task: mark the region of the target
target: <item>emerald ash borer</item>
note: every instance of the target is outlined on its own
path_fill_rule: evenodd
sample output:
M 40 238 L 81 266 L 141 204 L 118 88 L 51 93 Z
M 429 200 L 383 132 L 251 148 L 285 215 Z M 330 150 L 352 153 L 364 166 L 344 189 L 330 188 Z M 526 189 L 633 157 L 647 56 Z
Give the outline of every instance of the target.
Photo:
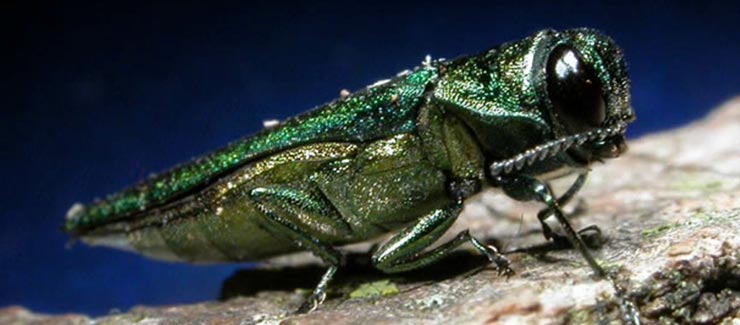
M 447 242 L 428 250 L 455 221 L 466 199 L 487 188 L 499 188 L 514 200 L 542 202 L 544 208 L 539 214 L 545 237 L 564 236 L 578 250 L 598 275 L 606 275 L 560 210 L 583 186 L 591 163 L 618 156 L 625 150 L 624 131 L 634 118 L 624 57 L 613 40 L 591 29 L 573 29 L 562 31 L 544 30 L 518 41 L 506 43 L 478 54 L 450 60 L 428 60 L 419 67 L 340 98 L 164 172 L 88 205 L 75 204 L 67 214 L 63 230 L 87 243 L 133 251 L 154 259 L 200 263 L 254 261 L 297 251 L 311 251 L 329 267 L 300 311 L 312 310 L 325 299 L 325 289 L 343 261 L 338 246 L 368 240 L 390 233 L 391 237 L 372 252 L 372 265 L 383 272 L 394 273 L 415 269 L 436 262 L 460 245 L 468 244 L 487 257 L 501 273 L 511 273 L 507 259 L 494 248 L 463 231 Z M 578 174 L 570 189 L 559 197 L 550 189 L 549 180 L 571 174 Z M 543 220 L 554 216 L 564 230 L 562 234 L 554 234 Z

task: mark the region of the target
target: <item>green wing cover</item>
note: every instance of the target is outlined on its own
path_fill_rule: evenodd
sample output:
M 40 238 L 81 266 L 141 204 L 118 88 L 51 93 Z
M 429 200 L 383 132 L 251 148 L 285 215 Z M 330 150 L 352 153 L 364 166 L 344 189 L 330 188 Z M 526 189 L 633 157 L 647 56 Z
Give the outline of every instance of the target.
M 177 200 L 207 186 L 224 175 L 250 162 L 280 151 L 306 144 L 322 142 L 362 142 L 414 130 L 416 113 L 428 85 L 437 78 L 436 69 L 426 66 L 377 86 L 371 87 L 330 103 L 288 120 L 275 127 L 231 143 L 220 149 L 173 168 L 128 188 L 82 207 L 71 209 L 63 230 L 77 235 L 98 226 L 141 215 L 151 209 Z

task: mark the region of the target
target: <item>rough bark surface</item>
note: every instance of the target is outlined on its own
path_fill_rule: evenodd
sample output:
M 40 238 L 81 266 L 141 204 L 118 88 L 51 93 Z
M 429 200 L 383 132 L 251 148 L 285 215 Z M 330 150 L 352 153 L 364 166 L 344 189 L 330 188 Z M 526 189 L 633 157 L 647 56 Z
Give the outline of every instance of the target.
M 192 323 L 215 324 L 399 324 L 443 323 L 451 324 L 507 323 L 514 324 L 591 323 L 620 323 L 610 281 L 595 279 L 576 251 L 545 241 L 535 216 L 539 206 L 515 202 L 496 192 L 487 192 L 467 204 L 463 216 L 452 231 L 469 227 L 474 235 L 497 245 L 507 252 L 516 274 L 508 278 L 500 276 L 480 258 L 465 249 L 434 266 L 412 273 L 390 276 L 371 270 L 366 253 L 352 254 L 346 267 L 333 284 L 326 302 L 314 312 L 302 315 L 292 314 L 318 280 L 323 269 L 305 254 L 277 259 L 261 269 L 239 271 L 224 282 L 221 301 L 170 307 L 136 307 L 125 313 L 93 318 L 82 315 L 40 315 L 18 306 L 0 309 L 0 324 L 28 323 L 35 324 L 169 324 Z M 603 239 L 593 253 L 607 268 L 614 271 L 640 310 L 643 323 L 740 323 L 740 97 L 719 108 L 702 120 L 675 130 L 646 136 L 630 143 L 630 151 L 621 158 L 594 167 L 589 181 L 569 208 L 575 228 L 596 224 L 603 232 Z M 366 244 L 350 247 L 347 251 L 364 252 L 371 246 Z

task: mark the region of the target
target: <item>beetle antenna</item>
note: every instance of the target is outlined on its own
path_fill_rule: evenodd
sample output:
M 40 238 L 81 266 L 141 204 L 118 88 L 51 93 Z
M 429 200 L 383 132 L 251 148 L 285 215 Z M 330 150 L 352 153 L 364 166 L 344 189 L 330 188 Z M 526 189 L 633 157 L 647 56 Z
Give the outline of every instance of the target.
M 623 123 L 611 128 L 605 128 L 576 134 L 550 141 L 527 150 L 511 158 L 495 162 L 490 167 L 490 172 L 491 176 L 497 176 L 518 171 L 537 162 L 550 158 L 571 148 L 588 142 L 605 140 L 608 137 L 621 134 L 625 131 L 627 125 Z

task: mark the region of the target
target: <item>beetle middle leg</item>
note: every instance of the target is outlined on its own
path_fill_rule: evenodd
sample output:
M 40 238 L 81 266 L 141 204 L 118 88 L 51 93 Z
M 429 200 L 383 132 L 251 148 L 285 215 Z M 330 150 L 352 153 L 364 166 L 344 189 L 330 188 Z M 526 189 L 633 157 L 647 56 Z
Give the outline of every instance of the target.
M 394 273 L 407 271 L 419 268 L 437 261 L 447 255 L 453 250 L 464 243 L 470 242 L 477 251 L 486 256 L 491 262 L 495 263 L 500 274 L 509 275 L 513 273 L 509 266 L 509 261 L 495 247 L 483 244 L 469 234 L 468 230 L 462 231 L 451 240 L 427 252 L 422 252 L 446 232 L 454 222 L 462 209 L 462 201 L 459 200 L 443 208 L 435 210 L 422 217 L 414 224 L 402 230 L 381 246 L 372 256 L 373 265 L 380 270 L 387 273 Z
M 297 313 L 304 313 L 312 310 L 322 303 L 326 296 L 326 288 L 341 264 L 343 255 L 332 247 L 304 230 L 301 226 L 301 217 L 306 215 L 322 224 L 330 224 L 339 225 L 340 232 L 348 232 L 349 228 L 336 214 L 327 201 L 317 197 L 308 192 L 285 187 L 260 187 L 250 191 L 249 195 L 257 204 L 258 209 L 264 217 L 262 221 L 263 226 L 274 235 L 287 237 L 297 245 L 309 250 L 329 266 L 316 287 L 309 297 L 298 310 Z

